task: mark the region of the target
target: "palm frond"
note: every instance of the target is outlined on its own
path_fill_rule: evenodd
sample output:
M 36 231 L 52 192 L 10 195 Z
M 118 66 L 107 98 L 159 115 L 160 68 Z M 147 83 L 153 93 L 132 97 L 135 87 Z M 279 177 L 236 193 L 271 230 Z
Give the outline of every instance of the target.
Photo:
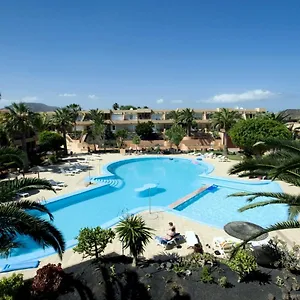
M 21 168 L 24 166 L 25 157 L 24 153 L 20 150 L 16 148 L 10 147 L 0 147 L 0 164 L 4 164 L 2 165 L 9 164 L 15 164 Z
M 30 237 L 41 246 L 44 248 L 50 246 L 54 248 L 61 258 L 63 253 L 65 249 L 65 242 L 63 237 L 60 231 L 53 225 L 50 222 L 29 214 L 13 205 L 0 205 L 0 220 L 1 226 L 0 231 L 1 235 L 7 235 L 12 236 L 21 235 L 25 235 Z
M 16 207 L 17 209 L 28 210 L 35 210 L 48 215 L 51 221 L 53 221 L 54 218 L 52 214 L 46 206 L 35 201 L 29 200 L 19 200 L 21 201 L 17 201 L 6 203 L 1 204 L 4 205 L 8 205 L 12 207 Z
M 272 204 L 286 204 L 279 200 L 272 200 L 268 201 L 264 201 L 252 203 L 244 206 L 237 210 L 240 212 L 243 212 L 247 210 L 255 208 L 262 207 Z
M 251 202 L 257 198 L 261 197 L 265 197 L 270 198 L 281 200 L 283 203 L 292 204 L 300 204 L 300 195 L 294 195 L 286 193 L 263 192 L 262 192 L 237 192 L 239 193 L 234 193 L 229 195 L 228 197 L 248 197 L 246 201 Z
M 1 181 L 0 184 L 0 203 L 3 202 L 12 201 L 16 195 L 16 194 L 21 192 L 39 189 L 50 190 L 55 191 L 50 183 L 46 180 L 35 178 L 23 178 L 19 179 Z

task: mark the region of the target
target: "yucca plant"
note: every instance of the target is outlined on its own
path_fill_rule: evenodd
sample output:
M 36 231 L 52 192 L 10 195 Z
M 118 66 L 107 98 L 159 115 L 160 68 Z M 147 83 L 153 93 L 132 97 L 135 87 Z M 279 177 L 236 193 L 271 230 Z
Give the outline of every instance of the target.
M 146 226 L 145 222 L 141 216 L 129 215 L 122 219 L 116 227 L 116 232 L 119 238 L 122 243 L 124 249 L 130 249 L 130 253 L 133 257 L 133 261 L 132 265 L 136 267 L 138 256 L 144 252 L 146 246 L 149 242 L 152 236 L 153 229 Z

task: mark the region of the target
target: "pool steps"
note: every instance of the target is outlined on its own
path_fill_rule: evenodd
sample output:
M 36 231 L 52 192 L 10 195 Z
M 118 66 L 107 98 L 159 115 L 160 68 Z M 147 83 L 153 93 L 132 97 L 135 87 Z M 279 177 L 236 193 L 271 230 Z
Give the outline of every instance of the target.
M 123 186 L 123 181 L 121 179 L 109 178 L 102 178 L 104 179 L 98 178 L 93 178 L 93 181 L 98 184 L 101 183 L 108 185 L 115 188 L 119 188 Z
M 188 201 L 192 198 L 209 189 L 214 188 L 217 186 L 213 184 L 211 185 L 207 185 L 203 186 L 200 188 L 187 195 L 172 203 L 168 206 L 169 208 L 174 209 L 180 205 Z

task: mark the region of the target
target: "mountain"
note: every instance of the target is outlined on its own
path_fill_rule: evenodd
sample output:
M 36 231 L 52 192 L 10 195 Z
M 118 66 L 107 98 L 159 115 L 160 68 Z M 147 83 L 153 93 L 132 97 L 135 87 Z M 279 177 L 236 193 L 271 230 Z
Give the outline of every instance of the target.
M 60 107 L 50 106 L 42 103 L 32 102 L 27 102 L 25 103 L 29 108 L 29 109 L 33 111 L 34 112 L 51 112 L 59 108 Z

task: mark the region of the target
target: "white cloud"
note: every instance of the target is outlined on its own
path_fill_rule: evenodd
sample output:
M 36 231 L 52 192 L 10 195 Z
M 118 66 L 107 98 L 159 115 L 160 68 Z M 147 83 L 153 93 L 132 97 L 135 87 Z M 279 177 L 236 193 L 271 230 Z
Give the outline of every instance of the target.
M 22 98 L 21 97 L 21 102 L 36 102 L 38 99 L 38 97 L 34 96 L 27 96 Z
M 162 104 L 164 101 L 164 99 L 159 99 L 155 102 L 158 104 Z
M 78 96 L 74 93 L 66 93 L 62 94 L 59 94 L 60 97 L 74 97 Z
M 88 95 L 88 98 L 93 100 L 97 100 L 99 98 L 95 95 Z
M 26 96 L 19 99 L 4 99 L 4 98 L 0 100 L 0 107 L 7 106 L 11 105 L 12 103 L 29 102 L 36 102 L 38 99 L 38 97 L 34 96 Z
M 237 94 L 222 94 L 216 95 L 208 100 L 200 101 L 198 102 L 215 103 L 235 103 L 251 101 L 264 100 L 272 98 L 279 95 L 278 93 L 274 93 L 268 90 L 264 90 L 258 89 L 257 90 L 253 90 L 247 91 L 243 93 Z
M 183 103 L 183 100 L 171 100 L 171 103 L 178 103 L 176 104 L 180 103 Z

